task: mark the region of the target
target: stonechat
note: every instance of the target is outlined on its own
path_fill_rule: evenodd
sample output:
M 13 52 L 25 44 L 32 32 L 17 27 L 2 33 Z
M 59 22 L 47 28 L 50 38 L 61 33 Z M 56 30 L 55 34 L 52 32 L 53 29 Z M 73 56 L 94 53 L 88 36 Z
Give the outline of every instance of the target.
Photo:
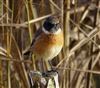
M 63 37 L 63 33 L 61 27 L 58 17 L 54 16 L 50 16 L 52 17 L 48 17 L 43 23 L 42 27 L 41 27 L 37 30 L 30 46 L 30 48 L 23 54 L 26 55 L 32 53 L 36 55 L 37 56 L 39 57 L 37 58 L 42 58 L 42 59 L 47 61 L 50 60 L 51 60 L 59 54 L 63 46 L 64 41 Z

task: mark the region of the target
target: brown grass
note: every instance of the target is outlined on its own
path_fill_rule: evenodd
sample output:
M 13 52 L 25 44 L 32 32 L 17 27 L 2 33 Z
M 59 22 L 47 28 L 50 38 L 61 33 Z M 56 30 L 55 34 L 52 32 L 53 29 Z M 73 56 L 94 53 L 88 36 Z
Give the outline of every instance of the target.
M 91 0 L 93 1 L 87 0 L 1 0 L 0 3 L 0 88 L 30 88 L 30 84 L 28 79 L 28 75 L 27 73 L 31 70 L 36 70 L 37 66 L 35 62 L 35 58 L 33 54 L 32 59 L 26 60 L 25 60 L 22 53 L 30 44 L 32 40 L 33 36 L 35 32 L 40 26 L 41 25 L 43 20 L 48 17 L 59 13 L 60 15 L 62 27 L 64 35 L 64 44 L 62 52 L 55 58 L 52 61 L 52 63 L 53 67 L 58 69 L 59 74 L 59 78 L 60 88 L 99 88 L 100 86 L 100 82 L 99 84 L 100 78 L 100 26 L 100 1 L 98 0 Z

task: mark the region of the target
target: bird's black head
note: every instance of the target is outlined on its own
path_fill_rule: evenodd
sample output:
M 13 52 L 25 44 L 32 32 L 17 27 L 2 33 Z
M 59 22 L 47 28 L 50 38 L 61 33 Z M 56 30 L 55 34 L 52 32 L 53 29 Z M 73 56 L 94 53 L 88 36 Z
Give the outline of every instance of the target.
M 60 25 L 59 20 L 57 17 L 52 16 L 50 17 L 49 17 L 45 20 L 43 25 L 44 29 L 50 33 L 55 33 L 60 29 Z

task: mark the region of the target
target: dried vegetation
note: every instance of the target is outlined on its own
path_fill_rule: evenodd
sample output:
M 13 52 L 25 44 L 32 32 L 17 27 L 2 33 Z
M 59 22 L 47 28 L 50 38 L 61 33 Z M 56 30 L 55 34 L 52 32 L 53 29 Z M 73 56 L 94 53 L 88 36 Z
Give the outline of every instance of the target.
M 35 70 L 36 68 L 36 64 L 38 63 L 34 63 L 34 56 L 29 60 L 24 60 L 24 58 L 22 54 L 23 50 L 31 43 L 33 35 L 34 35 L 35 31 L 39 28 L 42 23 L 42 20 L 56 13 L 60 13 L 60 15 L 64 36 L 65 43 L 62 51 L 56 58 L 52 60 L 52 65 L 56 68 L 58 69 L 59 74 L 59 78 L 60 88 L 100 88 L 100 35 L 100 0 L 0 0 L 0 88 L 29 88 L 30 84 L 29 82 L 27 73 L 31 70 Z M 29 68 L 25 68 L 28 63 Z

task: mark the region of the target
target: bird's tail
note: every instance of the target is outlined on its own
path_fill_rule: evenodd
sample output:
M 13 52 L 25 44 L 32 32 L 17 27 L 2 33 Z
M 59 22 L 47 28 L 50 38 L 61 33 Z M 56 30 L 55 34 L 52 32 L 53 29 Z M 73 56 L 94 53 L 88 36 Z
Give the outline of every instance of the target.
M 29 60 L 27 59 L 31 58 L 31 53 L 28 49 L 27 51 L 24 51 L 23 54 L 24 60 Z
M 30 55 L 30 51 L 27 51 L 22 54 L 26 55 Z
M 30 48 L 28 47 L 23 51 L 23 55 L 26 55 L 24 56 L 29 55 L 30 55 L 31 51 L 30 53 Z

